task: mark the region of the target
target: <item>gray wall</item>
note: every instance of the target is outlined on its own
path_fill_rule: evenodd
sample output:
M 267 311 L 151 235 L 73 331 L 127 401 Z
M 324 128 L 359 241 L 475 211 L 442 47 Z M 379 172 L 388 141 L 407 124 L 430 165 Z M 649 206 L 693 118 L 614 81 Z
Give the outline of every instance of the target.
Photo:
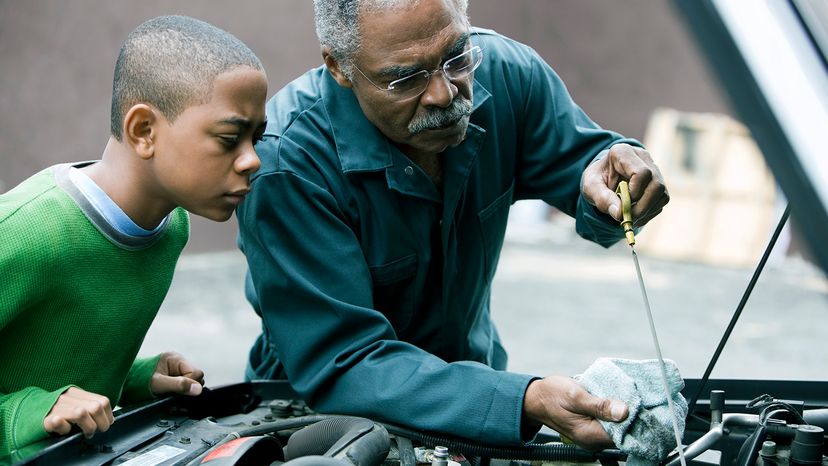
M 212 23 L 237 35 L 263 59 L 269 76 L 271 95 L 294 77 L 321 62 L 313 29 L 311 0 L 244 0 L 236 1 L 200 0 L 127 2 L 122 0 L 0 0 L 0 193 L 37 171 L 59 161 L 98 159 L 109 134 L 109 108 L 112 72 L 118 50 L 127 33 L 144 20 L 162 14 L 187 14 Z M 599 124 L 642 139 L 650 111 L 663 105 L 686 111 L 729 112 L 688 35 L 666 0 L 469 0 L 472 23 L 493 29 L 533 46 L 563 77 L 575 99 Z M 221 225 L 193 216 L 193 230 L 187 252 L 234 248 L 235 220 Z

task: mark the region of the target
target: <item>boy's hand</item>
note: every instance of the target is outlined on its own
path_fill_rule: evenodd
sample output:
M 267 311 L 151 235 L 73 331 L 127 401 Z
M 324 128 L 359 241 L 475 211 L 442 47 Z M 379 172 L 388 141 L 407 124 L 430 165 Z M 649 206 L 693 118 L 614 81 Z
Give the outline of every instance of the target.
M 150 386 L 151 392 L 155 395 L 159 395 L 169 393 L 181 394 L 195 396 L 199 395 L 202 391 L 203 380 L 204 374 L 202 370 L 193 366 L 180 354 L 173 352 L 166 352 L 161 354 L 160 358 L 155 371 L 151 379 Z
M 91 438 L 96 431 L 106 432 L 113 422 L 114 418 L 108 397 L 88 392 L 78 388 L 71 387 L 60 396 L 44 419 L 43 425 L 46 432 L 64 435 L 70 433 L 73 424 L 78 426 L 86 437 Z

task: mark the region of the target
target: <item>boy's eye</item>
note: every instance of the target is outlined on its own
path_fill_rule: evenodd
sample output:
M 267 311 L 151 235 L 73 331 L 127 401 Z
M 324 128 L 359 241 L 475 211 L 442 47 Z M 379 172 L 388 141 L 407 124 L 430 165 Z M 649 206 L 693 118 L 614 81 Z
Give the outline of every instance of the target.
M 236 135 L 221 135 L 217 137 L 219 138 L 219 139 L 225 146 L 232 147 L 238 144 L 240 138 Z

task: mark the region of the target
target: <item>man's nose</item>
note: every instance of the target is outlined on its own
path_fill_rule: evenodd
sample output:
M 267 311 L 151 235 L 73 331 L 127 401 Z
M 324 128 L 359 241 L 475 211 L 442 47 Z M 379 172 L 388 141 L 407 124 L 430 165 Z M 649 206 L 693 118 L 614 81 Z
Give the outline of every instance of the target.
M 451 104 L 458 92 L 458 89 L 445 74 L 442 69 L 431 75 L 429 82 L 421 99 L 422 106 L 432 106 L 446 108 Z

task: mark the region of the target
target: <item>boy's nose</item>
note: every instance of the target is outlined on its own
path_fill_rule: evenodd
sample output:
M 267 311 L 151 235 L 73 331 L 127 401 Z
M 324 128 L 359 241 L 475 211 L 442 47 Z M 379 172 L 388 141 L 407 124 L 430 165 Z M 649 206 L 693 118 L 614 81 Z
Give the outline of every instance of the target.
M 252 144 L 249 144 L 236 160 L 236 171 L 242 174 L 249 174 L 258 170 L 261 165 L 260 159 L 254 149 Z

